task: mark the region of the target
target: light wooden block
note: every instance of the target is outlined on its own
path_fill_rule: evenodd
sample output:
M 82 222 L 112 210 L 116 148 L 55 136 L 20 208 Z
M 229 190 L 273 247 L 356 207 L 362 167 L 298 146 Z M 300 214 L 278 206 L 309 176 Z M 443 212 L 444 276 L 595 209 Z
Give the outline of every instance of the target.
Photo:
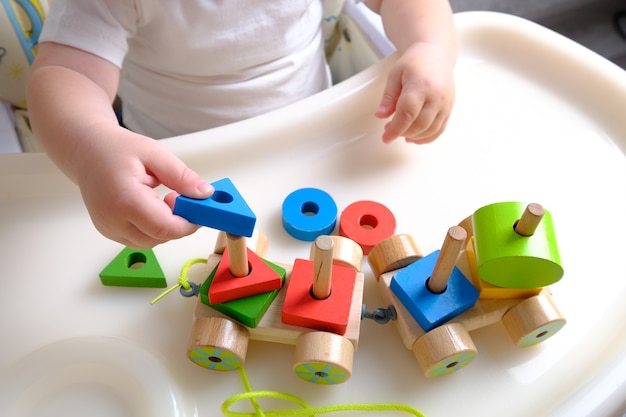
M 382 241 L 372 248 L 368 256 L 368 261 L 377 280 L 382 274 L 405 267 L 424 257 L 411 236 L 406 234 L 401 234 L 392 236 Z

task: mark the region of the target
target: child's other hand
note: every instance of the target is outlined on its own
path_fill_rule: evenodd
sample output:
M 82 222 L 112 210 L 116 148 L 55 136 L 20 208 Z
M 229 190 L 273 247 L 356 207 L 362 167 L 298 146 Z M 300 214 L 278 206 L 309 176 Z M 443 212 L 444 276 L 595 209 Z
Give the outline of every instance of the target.
M 214 189 L 157 141 L 125 130 L 109 140 L 93 141 L 93 147 L 81 156 L 80 176 L 77 180 L 85 203 L 95 227 L 105 236 L 127 246 L 139 249 L 150 248 L 164 242 L 191 234 L 199 228 L 181 217 L 172 214 L 172 208 L 177 192 L 192 198 L 208 198 Z M 161 200 L 154 187 L 162 184 L 175 191 Z
M 405 51 L 391 69 L 380 105 L 375 114 L 378 118 L 385 118 L 393 116 L 390 122 L 386 124 L 382 138 L 386 144 L 401 136 L 405 137 L 407 142 L 421 144 L 433 141 L 444 131 L 454 103 L 455 92 L 454 75 L 454 64 L 445 52 L 435 45 L 427 43 L 415 43 Z

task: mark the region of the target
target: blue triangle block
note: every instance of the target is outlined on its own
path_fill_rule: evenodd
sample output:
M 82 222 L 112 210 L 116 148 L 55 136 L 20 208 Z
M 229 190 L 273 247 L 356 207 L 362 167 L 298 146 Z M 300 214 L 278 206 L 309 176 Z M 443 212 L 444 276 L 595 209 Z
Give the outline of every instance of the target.
M 205 199 L 194 199 L 182 196 L 177 197 L 174 208 L 173 213 L 182 217 L 195 224 L 220 230 L 234 235 L 252 237 L 257 218 L 229 178 L 224 178 L 211 184 L 216 191 L 211 196 Z

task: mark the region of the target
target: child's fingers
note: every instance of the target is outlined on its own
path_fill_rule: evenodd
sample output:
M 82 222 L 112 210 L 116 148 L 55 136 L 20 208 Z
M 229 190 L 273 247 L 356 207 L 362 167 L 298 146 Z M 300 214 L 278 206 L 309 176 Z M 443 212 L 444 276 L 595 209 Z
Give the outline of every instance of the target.
M 132 224 L 128 224 L 128 225 L 125 231 L 119 238 L 112 239 L 128 247 L 136 249 L 149 249 L 154 247 L 165 242 L 150 237 L 146 235 L 138 229 Z
M 391 116 L 396 110 L 396 103 L 402 91 L 402 87 L 401 72 L 392 70 L 388 76 L 380 103 L 374 115 L 379 118 L 385 118 Z
M 143 200 L 141 207 L 129 214 L 128 219 L 129 225 L 125 234 L 126 238 L 144 246 L 153 246 L 173 239 L 177 239 L 195 232 L 199 226 L 190 223 L 182 217 L 172 215 L 170 205 L 160 199 L 155 195 Z
M 395 113 L 389 123 L 385 126 L 385 130 L 383 134 L 383 141 L 387 143 L 395 139 L 400 136 L 405 136 L 411 133 L 418 133 L 430 124 L 432 117 L 429 112 L 424 113 L 425 97 L 420 94 L 418 88 L 407 85 L 404 89 L 397 102 Z
M 154 151 L 148 154 L 145 164 L 151 175 L 157 178 L 159 182 L 178 193 L 191 198 L 206 198 L 210 196 L 214 190 L 212 186 L 201 178 L 199 175 L 189 168 L 179 159 L 166 149 L 161 147 L 156 147 Z
M 176 199 L 180 194 L 176 192 L 169 192 L 164 198 L 164 202 L 169 206 L 172 211 L 174 210 L 175 202 L 176 204 Z
M 431 103 L 426 103 L 421 109 L 419 114 L 410 126 L 403 132 L 399 135 L 406 137 L 415 137 L 420 138 L 429 136 L 435 133 L 439 128 L 442 122 L 439 120 L 441 112 L 439 108 Z
M 108 238 L 134 248 L 141 249 L 150 248 L 167 241 L 189 235 L 197 230 L 198 226 L 190 223 L 182 217 L 173 215 L 169 204 L 161 199 L 154 189 L 147 185 L 134 183 L 127 186 L 123 192 L 117 194 L 115 204 L 105 209 L 95 211 L 92 215 L 92 219 L 99 232 Z
M 418 144 L 426 144 L 435 141 L 445 130 L 447 125 L 448 117 L 439 117 L 433 125 L 432 129 L 429 129 L 428 132 L 424 132 L 421 136 L 417 137 L 405 137 L 406 142 Z M 439 127 L 435 127 L 436 124 Z

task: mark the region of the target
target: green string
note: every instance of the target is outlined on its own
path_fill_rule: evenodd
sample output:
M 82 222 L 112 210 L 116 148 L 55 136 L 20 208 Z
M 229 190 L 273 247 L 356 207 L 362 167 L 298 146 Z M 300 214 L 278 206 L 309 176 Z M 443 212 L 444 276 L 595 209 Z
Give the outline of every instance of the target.
M 374 412 L 383 411 L 392 411 L 406 413 L 418 417 L 425 417 L 425 415 L 415 408 L 402 404 L 345 404 L 311 408 L 306 402 L 294 395 L 272 391 L 252 391 L 248 378 L 242 365 L 239 369 L 240 375 L 246 392 L 234 395 L 227 399 L 222 405 L 222 413 L 228 417 L 266 417 L 281 416 L 288 417 L 307 416 L 311 417 L 320 414 L 326 414 L 339 412 L 356 411 Z M 264 412 L 261 408 L 257 401 L 258 398 L 267 398 L 283 400 L 299 405 L 302 409 L 294 409 Z M 238 402 L 249 400 L 256 412 L 237 412 L 229 410 L 231 406 Z
M 187 275 L 190 267 L 198 263 L 207 263 L 207 259 L 203 258 L 196 258 L 190 260 L 185 263 L 181 271 L 177 284 L 169 288 L 162 293 L 151 301 L 150 304 L 154 304 L 161 299 L 173 291 L 182 286 L 185 290 L 190 290 L 191 286 L 189 283 Z

